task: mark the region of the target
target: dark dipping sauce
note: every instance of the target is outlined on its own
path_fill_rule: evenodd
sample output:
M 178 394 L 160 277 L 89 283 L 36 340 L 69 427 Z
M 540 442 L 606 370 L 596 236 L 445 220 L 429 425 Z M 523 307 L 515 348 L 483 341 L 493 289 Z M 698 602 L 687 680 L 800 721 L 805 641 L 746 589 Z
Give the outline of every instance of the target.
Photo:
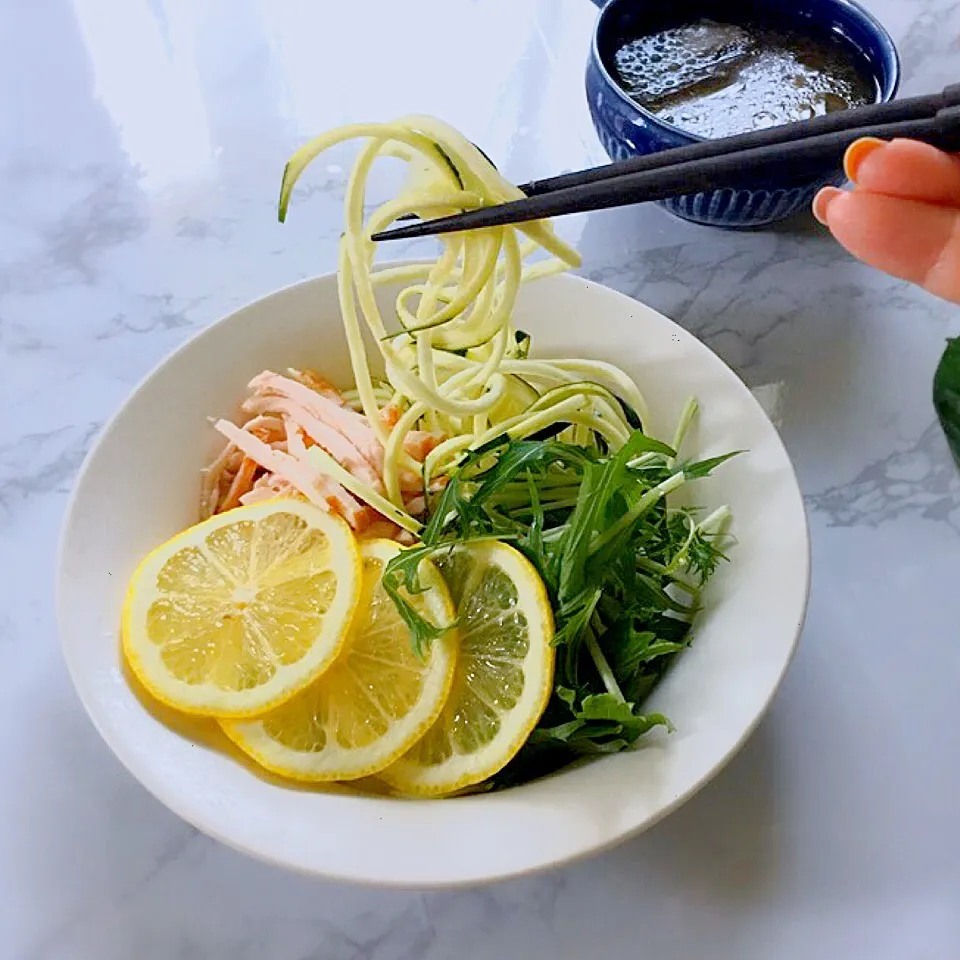
M 657 117 L 689 133 L 711 139 L 806 119 L 877 101 L 878 85 L 849 44 L 829 35 L 814 37 L 794 31 L 753 23 L 731 24 L 702 19 L 684 25 L 670 27 L 633 40 L 618 48 L 614 57 L 616 80 L 634 101 Z

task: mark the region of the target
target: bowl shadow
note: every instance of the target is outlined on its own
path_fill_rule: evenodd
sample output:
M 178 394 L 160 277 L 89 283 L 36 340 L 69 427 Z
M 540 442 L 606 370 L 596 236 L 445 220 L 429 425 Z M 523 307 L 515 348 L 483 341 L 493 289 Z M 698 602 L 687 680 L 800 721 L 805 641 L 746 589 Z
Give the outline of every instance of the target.
M 372 778 L 355 781 L 354 785 L 301 782 L 279 776 L 260 766 L 229 739 L 215 719 L 188 715 L 168 706 L 155 698 L 143 685 L 130 668 L 126 658 L 121 656 L 121 672 L 141 706 L 155 719 L 176 734 L 195 746 L 218 753 L 239 764 L 249 773 L 265 783 L 288 790 L 313 793 L 320 792 L 344 795 L 355 795 L 361 792 L 366 795 L 388 796 L 389 792 L 383 784 Z
M 603 860 L 615 869 L 633 876 L 626 882 L 636 882 L 636 875 L 656 876 L 658 885 L 679 895 L 693 895 L 696 902 L 723 902 L 747 906 L 763 896 L 776 882 L 783 858 L 778 825 L 783 819 L 784 792 L 778 788 L 776 713 L 767 717 L 741 751 L 715 781 L 668 818 Z

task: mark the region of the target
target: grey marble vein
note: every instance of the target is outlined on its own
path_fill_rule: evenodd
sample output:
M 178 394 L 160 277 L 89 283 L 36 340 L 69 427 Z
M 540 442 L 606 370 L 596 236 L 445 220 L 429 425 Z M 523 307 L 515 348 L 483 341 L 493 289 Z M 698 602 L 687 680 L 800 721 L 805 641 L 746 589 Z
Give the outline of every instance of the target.
M 133 178 L 118 172 L 114 167 L 104 164 L 83 171 L 83 175 L 71 181 L 68 195 L 75 195 L 79 186 L 79 197 L 70 199 L 57 215 L 38 225 L 22 211 L 12 220 L 27 237 L 23 256 L 0 265 L 0 293 L 38 293 L 50 288 L 78 283 L 91 284 L 95 281 L 102 258 L 113 248 L 141 237 L 147 229 L 147 218 L 138 207 L 138 195 Z M 8 182 L 17 182 L 12 175 Z M 55 180 L 55 189 L 61 189 Z
M 65 493 L 101 425 L 97 422 L 74 426 L 66 426 L 44 433 L 26 433 L 0 446 L 0 509 L 11 510 L 20 502 L 52 492 Z
M 946 443 L 939 424 L 934 423 L 914 443 L 881 460 L 868 464 L 852 482 L 808 497 L 808 503 L 812 509 L 826 513 L 830 526 L 867 525 L 872 526 L 897 520 L 905 514 L 913 514 L 939 524 L 947 523 L 960 533 L 960 479 L 955 465 L 946 453 Z

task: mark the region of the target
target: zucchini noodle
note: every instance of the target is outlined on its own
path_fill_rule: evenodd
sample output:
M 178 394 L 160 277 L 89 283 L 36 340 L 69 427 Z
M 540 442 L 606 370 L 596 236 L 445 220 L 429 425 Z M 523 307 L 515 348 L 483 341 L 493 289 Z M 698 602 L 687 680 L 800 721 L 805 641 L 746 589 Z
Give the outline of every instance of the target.
M 322 152 L 339 143 L 358 138 L 366 140 L 349 175 L 344 201 L 344 229 L 339 249 L 338 293 L 355 386 L 344 394 L 349 406 L 364 413 L 384 451 L 383 477 L 385 496 L 337 470 L 334 475 L 354 494 L 412 533 L 419 524 L 404 511 L 400 475 L 421 469 L 428 494 L 445 483 L 466 453 L 503 434 L 519 439 L 542 433 L 617 450 L 647 413 L 641 392 L 629 377 L 611 364 L 585 360 L 540 360 L 528 358 L 529 337 L 510 326 L 521 284 L 580 265 L 578 253 L 558 238 L 549 222 L 533 222 L 441 236 L 442 251 L 434 261 L 424 264 L 375 266 L 376 244 L 369 238 L 404 215 L 441 216 L 522 198 L 522 191 L 506 180 L 474 145 L 447 124 L 429 117 L 409 116 L 390 123 L 362 123 L 341 127 L 311 141 L 292 157 L 284 172 L 280 201 L 280 220 L 285 219 L 292 191 L 303 170 Z M 407 163 L 408 180 L 398 196 L 368 211 L 367 185 L 374 164 L 385 157 Z M 418 428 L 444 435 L 420 465 L 405 452 L 404 438 Z M 394 302 L 394 315 L 387 323 L 376 300 L 377 286 L 402 283 Z M 380 356 L 374 365 L 364 342 L 364 328 L 375 341 Z M 384 368 L 384 380 L 374 380 L 373 367 Z

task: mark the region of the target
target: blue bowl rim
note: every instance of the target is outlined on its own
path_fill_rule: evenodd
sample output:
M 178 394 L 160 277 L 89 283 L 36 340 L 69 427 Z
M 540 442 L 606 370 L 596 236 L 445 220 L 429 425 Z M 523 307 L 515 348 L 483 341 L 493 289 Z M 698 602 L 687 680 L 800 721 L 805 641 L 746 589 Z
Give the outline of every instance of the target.
M 618 98 L 635 112 L 649 121 L 652 125 L 657 126 L 691 142 L 704 141 L 705 137 L 692 133 L 662 119 L 640 105 L 627 94 L 610 74 L 600 53 L 599 42 L 606 15 L 619 2 L 628 2 L 628 0 L 608 0 L 599 12 L 592 36 L 591 47 L 591 58 L 607 85 L 615 92 Z M 883 103 L 892 101 L 897 95 L 901 81 L 902 65 L 898 48 L 888 31 L 877 17 L 855 0 L 826 0 L 835 6 L 861 19 L 867 27 L 877 35 L 881 45 L 885 46 L 890 54 L 891 68 L 889 77 L 885 78 L 885 88 L 876 102 Z

